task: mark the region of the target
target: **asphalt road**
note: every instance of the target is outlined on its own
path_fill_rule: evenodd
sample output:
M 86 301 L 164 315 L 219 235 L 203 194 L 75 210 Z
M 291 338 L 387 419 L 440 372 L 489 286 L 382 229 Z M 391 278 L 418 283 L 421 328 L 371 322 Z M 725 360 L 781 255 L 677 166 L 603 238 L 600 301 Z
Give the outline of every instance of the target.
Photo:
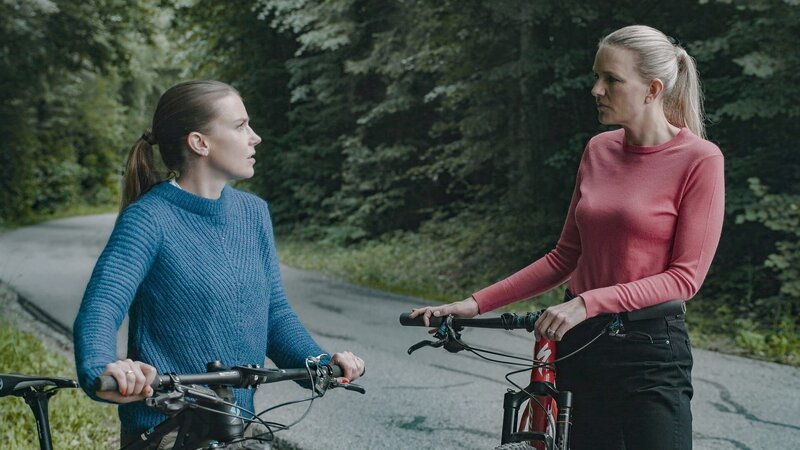
M 328 279 L 323 275 L 282 267 L 284 282 L 294 309 L 321 345 L 330 351 L 352 350 L 367 360 L 367 376 L 361 380 L 368 393 L 364 396 L 342 390 L 331 391 L 315 403 L 307 418 L 283 434 L 283 438 L 305 449 L 363 449 L 491 448 L 499 442 L 502 396 L 508 386 L 502 376 L 510 369 L 469 356 L 425 348 L 410 356 L 405 353 L 409 346 L 427 336 L 424 330 L 397 326 L 398 314 L 422 303 L 418 300 L 363 288 Z M 694 448 L 699 449 L 800 449 L 800 369 L 695 349 Z M 114 214 L 57 220 L 0 234 L 0 278 L 16 289 L 19 294 L 66 328 L 70 329 L 91 270 L 113 225 Z M 526 356 L 533 346 L 529 336 L 522 332 L 470 330 L 463 335 L 467 342 Z M 286 401 L 303 398 L 308 393 L 290 382 L 263 387 L 257 392 L 257 405 L 263 408 Z M 293 405 L 266 417 L 287 424 L 302 416 L 306 405 Z

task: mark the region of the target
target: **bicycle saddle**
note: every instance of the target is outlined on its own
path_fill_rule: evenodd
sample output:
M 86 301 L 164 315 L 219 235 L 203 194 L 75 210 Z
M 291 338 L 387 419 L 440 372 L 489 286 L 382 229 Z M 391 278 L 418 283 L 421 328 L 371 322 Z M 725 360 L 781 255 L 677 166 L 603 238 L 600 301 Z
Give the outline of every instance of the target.
M 17 374 L 0 374 L 0 397 L 11 395 L 20 395 L 29 388 L 39 390 L 48 386 L 53 386 L 56 388 L 74 388 L 78 387 L 77 382 L 68 378 L 50 377 L 32 376 Z

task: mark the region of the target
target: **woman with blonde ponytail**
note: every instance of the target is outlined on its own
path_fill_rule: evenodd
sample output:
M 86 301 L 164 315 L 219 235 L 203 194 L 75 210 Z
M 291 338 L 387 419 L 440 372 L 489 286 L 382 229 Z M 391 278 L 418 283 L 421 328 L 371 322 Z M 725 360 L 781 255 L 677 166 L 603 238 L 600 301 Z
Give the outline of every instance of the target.
M 95 266 L 73 328 L 77 372 L 81 386 L 93 399 L 118 403 L 123 445 L 138 439 L 141 434 L 166 418 L 140 401 L 153 394 L 150 384 L 157 373 L 204 373 L 207 362 L 219 360 L 228 366 L 262 364 L 267 356 L 279 367 L 304 367 L 306 358 L 326 353 L 313 340 L 289 306 L 281 280 L 268 205 L 262 199 L 229 186 L 230 181 L 253 177 L 256 149 L 261 139 L 250 126 L 248 115 L 238 91 L 223 82 L 205 80 L 183 82 L 167 90 L 158 101 L 151 128 L 144 132 L 131 149 L 126 166 L 121 212 L 107 244 Z M 332 361 L 343 368 L 345 377 L 355 381 L 364 371 L 364 362 L 349 351 L 333 354 Z M 130 319 L 127 355 L 120 359 L 116 353 L 116 333 L 125 315 Z M 92 385 L 99 375 L 114 376 L 120 392 L 93 392 Z M 253 411 L 253 390 L 236 389 L 234 398 L 243 411 Z M 153 155 L 156 148 L 168 173 L 160 174 Z M 174 435 L 167 436 L 158 448 L 167 448 Z
M 568 282 L 565 302 L 547 309 L 536 324 L 536 334 L 557 341 L 557 355 L 575 355 L 556 364 L 558 388 L 574 392 L 570 449 L 684 450 L 692 447 L 691 385 L 692 354 L 683 314 L 671 314 L 640 321 L 627 313 L 674 300 L 689 300 L 697 293 L 708 271 L 720 237 L 724 212 L 723 157 L 718 147 L 705 139 L 701 89 L 694 62 L 686 50 L 658 30 L 645 26 L 628 26 L 601 38 L 594 62 L 595 83 L 591 91 L 596 103 L 599 122 L 620 128 L 597 135 L 588 142 L 578 170 L 575 188 L 559 241 L 551 252 L 509 277 L 479 291 L 467 299 L 442 306 L 419 308 L 411 314 L 426 317 L 453 314 L 467 318 L 544 292 Z M 614 334 L 602 331 L 614 320 L 621 325 Z

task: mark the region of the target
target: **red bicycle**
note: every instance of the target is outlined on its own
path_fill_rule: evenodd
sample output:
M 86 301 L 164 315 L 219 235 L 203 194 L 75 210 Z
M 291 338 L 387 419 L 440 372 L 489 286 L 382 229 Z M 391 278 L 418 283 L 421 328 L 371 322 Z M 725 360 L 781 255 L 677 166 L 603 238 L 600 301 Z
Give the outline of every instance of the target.
M 430 327 L 435 328 L 435 341 L 424 340 L 408 348 L 409 354 L 423 347 L 443 348 L 453 353 L 466 350 L 484 359 L 501 363 L 518 365 L 524 368 L 507 373 L 505 379 L 517 389 L 506 392 L 503 405 L 504 411 L 500 446 L 495 449 L 512 450 L 534 449 L 539 450 L 568 450 L 572 408 L 572 392 L 564 390 L 557 390 L 556 369 L 558 363 L 577 354 L 605 334 L 625 338 L 625 330 L 619 314 L 609 315 L 609 322 L 598 335 L 579 348 L 566 355 L 557 358 L 556 342 L 542 337 L 535 344 L 533 358 L 529 359 L 471 346 L 461 339 L 461 332 L 467 327 L 513 330 L 524 329 L 532 333 L 536 322 L 544 310 L 521 315 L 507 313 L 495 318 L 460 318 L 450 315 L 443 317 L 433 317 L 429 319 Z M 623 313 L 629 322 L 685 313 L 684 301 L 674 300 L 639 310 Z M 530 384 L 523 388 L 512 381 L 509 376 L 527 371 L 531 372 Z M 410 320 L 408 312 L 400 315 L 400 324 L 406 326 L 425 326 L 422 315 Z M 520 418 L 520 410 L 527 401 Z M 493 356 L 505 358 L 500 361 Z
M 435 341 L 424 340 L 407 349 L 409 354 L 423 347 L 441 347 L 453 353 L 466 350 L 491 361 L 518 365 L 524 368 L 506 374 L 506 379 L 519 390 L 510 390 L 505 394 L 501 444 L 497 449 L 509 450 L 514 449 L 567 450 L 572 399 L 570 391 L 558 391 L 555 386 L 555 373 L 556 351 L 554 342 L 541 337 L 535 347 L 533 360 L 470 346 L 461 339 L 461 333 L 465 327 L 505 329 L 509 330 L 524 329 L 532 333 L 536 321 L 545 310 L 521 315 L 507 313 L 495 318 L 468 319 L 451 316 L 429 318 L 430 326 L 436 328 Z M 532 370 L 530 384 L 524 388 L 511 381 L 510 375 Z M 425 326 L 422 317 L 410 319 L 408 313 L 400 315 L 400 324 L 406 326 Z M 523 410 L 521 421 L 519 412 L 527 400 L 529 405 Z M 486 354 L 506 358 L 500 361 Z

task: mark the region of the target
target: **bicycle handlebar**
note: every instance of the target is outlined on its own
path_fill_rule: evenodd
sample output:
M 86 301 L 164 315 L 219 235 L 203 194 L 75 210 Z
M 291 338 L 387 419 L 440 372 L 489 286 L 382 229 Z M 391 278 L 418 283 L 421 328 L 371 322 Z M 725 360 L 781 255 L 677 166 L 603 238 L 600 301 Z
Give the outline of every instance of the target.
M 519 329 L 525 329 L 530 332 L 533 331 L 535 323 L 544 311 L 544 309 L 536 312 L 527 313 L 523 315 L 507 313 L 503 314 L 499 317 L 474 319 L 476 318 L 460 318 L 452 316 L 440 317 L 429 317 L 429 327 L 438 328 L 442 323 L 443 319 L 450 320 L 453 327 L 491 328 L 510 330 Z M 410 318 L 410 313 L 402 313 L 399 319 L 401 325 L 406 326 L 425 326 L 421 315 L 414 318 Z
M 177 384 L 222 385 L 243 388 L 256 386 L 260 384 L 291 380 L 303 380 L 309 377 L 308 370 L 304 368 L 294 369 L 272 369 L 252 367 L 237 366 L 225 371 L 181 375 L 175 374 L 161 374 L 156 376 L 151 385 L 154 390 L 161 389 L 172 389 Z M 103 375 L 95 379 L 93 387 L 96 392 L 117 391 L 118 387 L 116 379 L 111 376 Z M 343 376 L 343 371 L 339 365 L 327 365 L 329 378 L 338 378 Z
M 499 317 L 478 319 L 472 318 L 461 318 L 450 316 L 429 318 L 429 327 L 434 328 L 440 327 L 443 320 L 451 320 L 451 326 L 456 327 L 491 328 L 496 328 L 509 330 L 518 329 L 525 329 L 529 331 L 533 331 L 535 323 L 545 310 L 543 309 L 538 311 L 522 315 L 505 313 Z M 622 313 L 630 321 L 646 320 L 661 317 L 684 314 L 686 310 L 685 302 L 681 300 L 672 300 L 638 310 Z M 410 319 L 410 313 L 402 313 L 399 319 L 402 326 L 425 326 L 421 315 Z

